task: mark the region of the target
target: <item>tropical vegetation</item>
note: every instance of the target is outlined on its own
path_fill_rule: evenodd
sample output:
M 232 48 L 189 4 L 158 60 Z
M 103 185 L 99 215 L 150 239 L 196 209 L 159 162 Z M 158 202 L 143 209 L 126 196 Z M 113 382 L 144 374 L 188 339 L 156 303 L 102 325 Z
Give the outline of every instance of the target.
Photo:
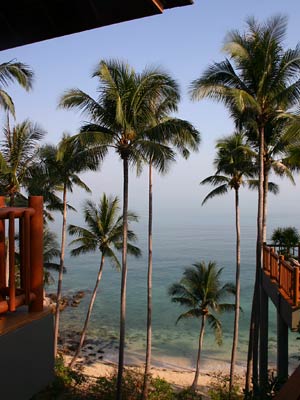
M 180 102 L 180 86 L 167 71 L 159 67 L 148 67 L 138 73 L 127 63 L 117 59 L 100 60 L 92 75 L 96 82 L 96 97 L 76 88 L 66 90 L 60 97 L 59 108 L 73 110 L 84 116 L 85 120 L 73 135 L 64 134 L 58 144 L 44 144 L 45 132 L 38 124 L 27 119 L 22 122 L 10 121 L 16 114 L 14 102 L 6 90 L 13 82 L 28 90 L 32 88 L 34 72 L 25 64 L 15 61 L 0 64 L 0 106 L 6 119 L 0 144 L 0 194 L 6 197 L 6 205 L 26 207 L 28 195 L 44 195 L 44 287 L 57 285 L 55 300 L 54 353 L 59 355 L 60 312 L 63 294 L 63 275 L 66 271 L 65 260 L 69 249 L 71 256 L 77 257 L 96 252 L 99 267 L 78 342 L 72 349 L 72 358 L 67 368 L 59 356 L 56 370 L 57 378 L 53 386 L 43 394 L 45 398 L 158 399 L 200 399 L 198 382 L 202 365 L 205 332 L 208 327 L 213 331 L 218 345 L 222 343 L 222 313 L 234 311 L 229 379 L 211 390 L 211 399 L 242 398 L 235 381 L 241 304 L 241 264 L 240 189 L 245 186 L 251 189 L 258 189 L 256 252 L 256 268 L 249 334 L 245 398 L 271 398 L 273 394 L 267 368 L 267 355 L 262 353 L 266 342 L 262 332 L 264 322 L 261 308 L 262 246 L 267 240 L 268 192 L 279 194 L 279 184 L 270 180 L 279 177 L 288 178 L 293 184 L 297 182 L 293 174 L 300 170 L 300 43 L 290 50 L 283 47 L 288 22 L 285 17 L 278 15 L 262 23 L 251 17 L 247 19 L 245 32 L 234 30 L 228 33 L 223 49 L 227 56 L 223 61 L 211 63 L 201 75 L 190 84 L 190 95 L 192 100 L 212 99 L 226 106 L 237 132 L 217 140 L 213 174 L 201 180 L 201 184 L 214 186 L 201 203 L 233 191 L 235 208 L 235 284 L 222 282 L 222 274 L 228 280 L 229 270 L 218 269 L 216 262 L 204 260 L 186 268 L 180 280 L 169 287 L 168 294 L 172 301 L 186 310 L 178 316 L 176 323 L 191 318 L 200 320 L 195 374 L 191 388 L 180 392 L 164 381 L 151 375 L 153 321 L 155 298 L 155 278 L 152 267 L 160 267 L 153 245 L 156 238 L 153 233 L 153 172 L 166 174 L 179 155 L 187 159 L 191 153 L 197 151 L 200 143 L 200 133 L 190 122 L 176 117 Z M 125 370 L 125 349 L 126 343 L 128 254 L 139 258 L 141 251 L 135 244 L 137 238 L 130 223 L 138 222 L 137 216 L 129 211 L 130 189 L 130 167 L 135 168 L 138 176 L 146 165 L 148 170 L 147 261 L 147 279 L 143 283 L 147 290 L 145 313 L 136 318 L 146 317 L 145 368 L 143 373 Z M 121 273 L 120 286 L 119 340 L 117 369 L 113 375 L 86 384 L 86 378 L 74 368 L 81 350 L 83 354 L 100 282 L 104 288 L 106 260 Z M 111 149 L 122 164 L 122 206 L 116 196 L 109 197 L 100 191 L 103 173 L 99 174 L 96 196 L 98 203 L 87 199 L 83 205 L 82 216 L 86 225 L 69 223 L 70 211 L 77 211 L 70 203 L 70 195 L 76 187 L 92 193 L 81 174 L 90 171 L 99 171 Z M 275 228 L 270 238 L 273 244 L 286 259 L 299 257 L 300 236 L 296 227 Z M 19 258 L 18 251 L 11 253 L 3 237 L 2 242 L 7 264 L 10 256 L 17 266 Z M 60 243 L 51 228 L 50 222 L 62 219 Z M 235 296 L 234 305 L 226 296 Z M 67 234 L 74 237 L 68 245 Z M 188 205 L 182 204 L 182 216 Z M 186 258 L 190 256 L 187 243 Z M 199 170 L 190 174 L 200 174 Z
M 83 227 L 72 225 L 68 225 L 68 231 L 70 235 L 78 237 L 69 244 L 76 247 L 71 250 L 71 256 L 78 256 L 93 251 L 99 250 L 101 255 L 100 260 L 100 265 L 95 284 L 90 301 L 86 317 L 77 349 L 70 363 L 70 367 L 73 366 L 78 356 L 83 345 L 96 296 L 98 287 L 102 277 L 103 269 L 106 257 L 116 269 L 120 271 L 120 263 L 116 255 L 115 250 L 120 251 L 122 248 L 123 236 L 123 221 L 122 216 L 118 215 L 119 211 L 119 201 L 117 197 L 113 198 L 109 198 L 103 194 L 98 205 L 91 201 L 86 201 L 83 207 L 83 213 L 87 227 Z M 128 238 L 127 249 L 128 253 L 136 257 L 141 257 L 141 250 L 132 243 L 137 240 L 136 236 L 132 230 L 128 229 Z M 139 218 L 134 214 L 128 211 L 128 223 L 137 222 Z
M 231 360 L 229 390 L 231 393 L 234 383 L 236 356 L 238 342 L 240 303 L 240 267 L 241 263 L 240 234 L 240 216 L 239 193 L 240 188 L 246 184 L 248 179 L 252 178 L 255 174 L 255 166 L 253 162 L 253 152 L 246 142 L 245 137 L 242 133 L 238 132 L 234 134 L 218 141 L 216 145 L 217 153 L 214 163 L 216 170 L 215 174 L 201 181 L 201 184 L 210 184 L 217 187 L 206 196 L 202 203 L 202 206 L 208 200 L 216 196 L 226 194 L 230 189 L 234 190 L 235 196 L 235 216 L 236 238 L 236 276 L 235 283 L 236 287 L 235 304 L 235 313 L 233 339 Z
M 172 302 L 177 303 L 186 308 L 188 310 L 178 316 L 177 322 L 183 319 L 192 318 L 198 318 L 202 321 L 199 336 L 198 349 L 195 376 L 192 385 L 194 391 L 197 387 L 200 370 L 200 362 L 206 323 L 211 327 L 215 335 L 216 341 L 219 345 L 222 343 L 222 322 L 217 318 L 217 314 L 223 312 L 234 311 L 234 304 L 230 303 L 222 303 L 229 294 L 235 294 L 236 290 L 234 285 L 230 283 L 221 284 L 221 277 L 222 269 L 217 269 L 216 263 L 210 261 L 207 266 L 203 260 L 202 262 L 194 263 L 192 267 L 186 268 L 180 281 L 174 284 L 170 287 L 168 292 L 171 298 Z
M 224 49 L 228 56 L 224 61 L 214 63 L 209 66 L 199 78 L 194 80 L 191 85 L 191 96 L 193 100 L 208 98 L 224 103 L 237 127 L 243 127 L 246 132 L 251 132 L 252 141 L 254 131 L 258 150 L 258 176 L 259 180 L 258 191 L 256 264 L 256 276 L 252 312 L 249 345 L 248 367 L 246 389 L 249 390 L 250 382 L 250 366 L 253 359 L 253 384 L 258 385 L 258 358 L 257 354 L 259 346 L 259 309 L 260 305 L 258 301 L 259 284 L 262 261 L 264 198 L 266 139 L 267 131 L 269 126 L 276 126 L 279 122 L 291 118 L 289 110 L 298 104 L 300 95 L 300 47 L 296 45 L 294 49 L 284 50 L 283 41 L 286 33 L 287 21 L 285 17 L 278 15 L 262 23 L 251 17 L 247 19 L 247 30 L 242 33 L 236 30 L 229 32 L 226 38 Z M 261 371 L 261 378 L 264 379 L 267 371 Z

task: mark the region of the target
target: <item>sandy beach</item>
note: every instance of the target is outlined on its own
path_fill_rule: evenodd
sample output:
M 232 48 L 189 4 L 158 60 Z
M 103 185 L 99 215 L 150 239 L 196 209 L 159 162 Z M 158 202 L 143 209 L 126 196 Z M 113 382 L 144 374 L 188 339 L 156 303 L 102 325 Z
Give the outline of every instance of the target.
M 85 375 L 95 378 L 112 375 L 117 367 L 117 352 L 105 352 L 95 344 L 88 343 L 83 348 L 81 355 L 78 359 L 76 365 Z M 191 385 L 194 377 L 194 369 L 186 360 L 177 358 L 163 357 L 165 358 L 153 358 L 151 372 L 154 377 L 159 377 L 166 380 L 176 388 L 181 389 L 185 388 Z M 230 363 L 219 360 L 210 359 L 203 357 L 198 389 L 208 400 L 207 394 L 209 389 L 215 382 L 220 381 L 221 376 L 229 376 Z M 136 353 L 130 353 L 125 356 L 126 367 L 130 369 L 143 373 L 143 358 L 142 354 Z M 245 374 L 245 367 L 237 364 L 236 369 L 237 384 L 242 388 Z M 72 355 L 68 352 L 64 357 L 67 365 L 70 361 Z

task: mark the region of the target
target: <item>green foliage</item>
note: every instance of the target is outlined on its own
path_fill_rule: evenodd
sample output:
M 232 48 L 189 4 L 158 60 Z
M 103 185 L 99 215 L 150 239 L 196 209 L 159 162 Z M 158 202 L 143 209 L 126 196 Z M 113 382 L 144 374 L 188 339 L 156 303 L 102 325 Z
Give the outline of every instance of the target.
M 115 400 L 117 376 L 117 370 L 107 377 L 99 377 L 96 381 L 86 377 L 82 374 L 73 370 L 65 365 L 62 357 L 58 357 L 56 361 L 55 370 L 55 378 L 54 382 L 41 392 L 33 397 L 32 400 L 52 400 L 56 399 L 65 400 Z M 163 379 L 158 377 L 156 378 L 150 377 L 150 382 L 148 400 L 201 400 L 202 396 L 189 388 L 179 391 L 173 389 L 171 385 Z M 144 375 L 137 370 L 133 369 L 124 370 L 122 390 L 122 400 L 140 400 L 143 386 Z
M 142 391 L 143 385 L 143 374 L 135 370 L 125 370 L 123 375 L 122 394 L 122 398 L 125 400 L 136 400 L 140 399 Z M 151 378 L 150 383 L 149 399 L 154 400 L 154 399 L 161 400 L 169 400 L 173 399 L 174 392 L 169 384 L 165 380 L 158 378 L 155 379 Z M 99 394 L 101 399 L 106 400 L 113 400 L 115 397 L 115 395 L 117 376 L 115 372 L 111 377 L 105 378 L 98 378 L 96 386 L 95 384 L 94 390 Z
M 82 384 L 86 380 L 85 376 L 81 373 L 70 368 L 64 364 L 64 361 L 62 356 L 58 356 L 56 359 L 55 368 L 56 379 L 58 383 L 63 385 L 64 386 L 74 386 Z
M 279 247 L 279 252 L 281 253 L 287 258 L 292 255 L 291 252 L 291 248 L 296 247 L 300 241 L 300 236 L 296 228 L 294 227 L 288 227 L 280 228 L 281 227 L 277 228 L 273 231 L 271 239 L 274 243 L 274 245 Z
M 107 197 L 105 193 L 101 197 L 99 203 L 97 204 L 90 200 L 85 201 L 83 208 L 83 213 L 85 218 L 86 226 L 82 227 L 74 225 L 69 225 L 68 229 L 69 235 L 78 237 L 69 244 L 77 247 L 71 250 L 71 256 L 78 256 L 99 249 L 103 256 L 109 258 L 112 264 L 119 271 L 121 267 L 114 250 L 121 251 L 123 242 L 123 217 L 119 213 L 119 199 L 116 197 Z M 141 250 L 132 243 L 137 242 L 137 237 L 130 228 L 127 233 L 128 237 L 127 249 L 128 253 L 136 257 L 141 256 Z M 131 212 L 128 212 L 128 222 L 138 222 L 138 216 Z
M 172 302 L 180 304 L 188 310 L 178 317 L 177 322 L 182 319 L 191 318 L 199 318 L 206 317 L 210 326 L 214 332 L 218 344 L 222 343 L 222 325 L 220 320 L 218 320 L 215 314 L 234 310 L 234 304 L 228 303 L 221 303 L 227 296 L 235 294 L 235 286 L 230 283 L 222 284 L 220 279 L 221 277 L 222 269 L 217 270 L 216 263 L 210 261 L 207 266 L 204 261 L 193 264 L 192 267 L 186 268 L 180 281 L 171 285 L 168 292 L 171 298 Z
M 148 397 L 149 400 L 201 400 L 201 396 L 191 389 L 187 389 L 177 392 L 173 389 L 171 385 L 163 379 L 150 377 L 150 383 Z M 122 395 L 122 399 L 127 400 L 140 400 L 142 392 L 144 375 L 135 370 L 125 370 L 123 376 Z M 115 394 L 117 375 L 115 373 L 109 377 L 102 377 L 98 379 L 96 384 L 93 388 L 93 393 L 97 393 L 102 400 L 115 400 Z
M 202 398 L 203 397 L 192 389 L 191 388 L 187 388 L 177 393 L 176 398 L 176 399 L 181 400 L 201 400 Z
M 237 386 L 233 386 L 232 389 L 231 394 L 229 394 L 229 386 L 230 380 L 229 376 L 225 376 L 220 374 L 215 377 L 215 381 L 212 383 L 212 387 L 209 391 L 209 393 L 211 400 L 236 400 L 243 399 L 243 395 L 242 395 L 239 387 Z
M 157 400 L 155 399 L 164 400 L 170 400 L 174 399 L 174 390 L 173 390 L 171 385 L 163 379 L 162 379 L 158 377 L 156 378 L 152 378 L 150 382 L 151 388 L 148 397 L 149 400 Z

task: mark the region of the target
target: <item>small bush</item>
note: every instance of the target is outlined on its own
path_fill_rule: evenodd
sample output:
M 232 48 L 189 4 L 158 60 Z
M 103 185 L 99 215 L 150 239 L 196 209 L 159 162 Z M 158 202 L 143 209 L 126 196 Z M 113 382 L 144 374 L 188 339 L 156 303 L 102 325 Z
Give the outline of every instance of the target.
M 203 397 L 192 389 L 191 388 L 187 388 L 177 393 L 176 398 L 176 399 L 181 400 L 201 400 L 202 398 Z
M 220 374 L 215 377 L 215 381 L 212 382 L 212 387 L 208 392 L 210 396 L 211 400 L 238 400 L 243 399 L 243 395 L 242 395 L 239 387 L 237 386 L 233 386 L 233 387 L 230 395 L 229 392 L 229 383 L 230 381 L 229 376 L 225 376 Z
M 150 381 L 150 388 L 149 397 L 148 395 L 149 400 L 173 400 L 174 398 L 174 391 L 171 385 L 163 379 L 159 378 L 151 378 Z

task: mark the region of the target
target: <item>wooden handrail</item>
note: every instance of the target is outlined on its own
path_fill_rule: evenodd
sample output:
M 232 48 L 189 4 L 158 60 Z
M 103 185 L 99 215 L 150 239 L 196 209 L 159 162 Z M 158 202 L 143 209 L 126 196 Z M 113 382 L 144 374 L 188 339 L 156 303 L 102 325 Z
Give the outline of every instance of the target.
M 35 196 L 29 197 L 29 207 L 5 207 L 4 198 L 0 196 L 0 314 L 7 311 L 14 312 L 16 308 L 26 303 L 29 307 L 29 311 L 43 311 L 43 198 L 40 196 Z M 15 223 L 18 219 L 19 235 L 20 273 L 20 285 L 16 286 L 15 259 Z M 5 234 L 5 220 L 8 220 L 8 270 L 6 266 Z
M 300 265 L 298 261 L 293 259 L 290 261 L 286 261 L 282 255 L 278 255 L 275 251 L 274 248 L 264 244 L 263 249 L 263 270 L 278 287 L 278 289 L 282 292 L 284 296 L 288 297 L 291 303 L 295 306 L 300 306 Z

